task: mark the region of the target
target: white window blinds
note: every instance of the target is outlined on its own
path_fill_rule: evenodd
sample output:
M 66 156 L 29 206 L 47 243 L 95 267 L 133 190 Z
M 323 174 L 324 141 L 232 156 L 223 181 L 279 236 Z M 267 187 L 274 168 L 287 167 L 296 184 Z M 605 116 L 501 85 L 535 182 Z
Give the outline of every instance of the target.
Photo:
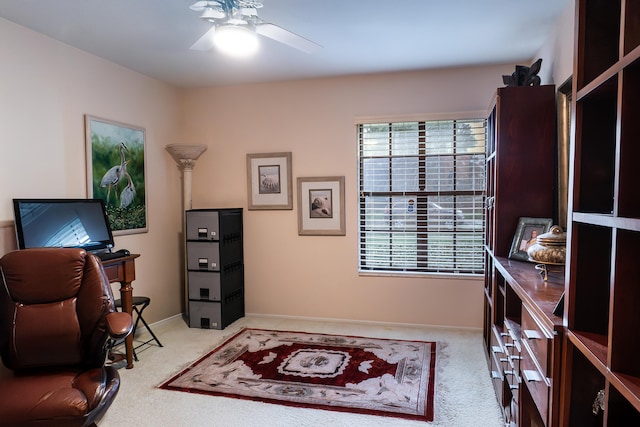
M 358 124 L 359 168 L 359 271 L 416 272 L 479 274 L 483 272 L 484 203 L 486 119 L 475 119 L 371 124 Z

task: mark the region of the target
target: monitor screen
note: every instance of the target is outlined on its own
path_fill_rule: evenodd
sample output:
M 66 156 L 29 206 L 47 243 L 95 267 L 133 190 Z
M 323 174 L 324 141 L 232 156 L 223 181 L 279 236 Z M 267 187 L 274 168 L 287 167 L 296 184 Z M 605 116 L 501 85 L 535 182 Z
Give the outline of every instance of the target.
M 109 225 L 104 203 L 101 199 L 13 199 L 17 242 L 20 249 L 42 247 L 79 247 L 91 251 L 98 251 L 112 248 L 114 244 L 112 232 Z

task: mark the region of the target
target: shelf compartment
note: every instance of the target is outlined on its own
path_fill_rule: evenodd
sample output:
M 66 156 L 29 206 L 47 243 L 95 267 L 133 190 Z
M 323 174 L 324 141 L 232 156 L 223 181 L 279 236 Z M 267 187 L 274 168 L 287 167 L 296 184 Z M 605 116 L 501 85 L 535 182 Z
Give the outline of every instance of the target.
M 636 194 L 640 184 L 640 175 L 637 170 L 637 160 L 640 156 L 640 144 L 638 144 L 638 135 L 640 135 L 640 123 L 637 112 L 640 111 L 640 60 L 636 60 L 622 72 L 623 82 L 620 123 L 621 123 L 619 163 L 619 184 L 617 197 L 618 203 L 618 216 L 633 218 L 640 218 L 640 197 Z
M 569 418 L 568 425 L 572 426 L 589 427 L 603 427 L 604 411 L 599 411 L 598 415 L 594 415 L 593 408 L 594 401 L 599 391 L 605 389 L 605 378 L 584 356 L 581 352 L 574 348 L 570 348 L 569 353 L 572 360 L 569 374 L 571 395 L 570 397 Z
M 601 86 L 576 102 L 576 114 L 582 124 L 581 128 L 576 130 L 576 154 L 579 158 L 575 168 L 576 178 L 574 193 L 574 205 L 576 211 L 609 214 L 613 213 L 615 174 L 615 159 L 617 140 L 617 98 L 618 76 L 617 74 Z
M 611 344 L 611 370 L 640 378 L 640 365 L 638 361 L 638 350 L 640 346 L 640 317 L 637 310 L 640 305 L 640 287 L 637 282 L 640 275 L 640 264 L 637 258 L 640 241 L 640 233 L 623 230 L 617 230 L 615 236 L 616 259 L 614 267 L 612 325 Z
M 607 405 L 607 425 L 612 426 L 636 426 L 640 425 L 640 410 L 637 395 L 631 400 L 636 404 L 635 408 L 631 403 L 626 396 L 615 388 L 610 386 L 608 392 Z M 637 381 L 633 386 L 637 392 L 638 386 Z
M 608 335 L 611 272 L 612 232 L 609 228 L 587 224 L 573 222 L 570 262 L 570 289 L 568 295 L 569 306 L 574 308 L 569 312 L 568 328 L 596 334 Z
M 582 74 L 578 76 L 578 89 L 582 88 L 618 61 L 619 57 L 621 12 L 620 0 L 580 0 L 580 13 L 578 20 L 580 29 L 578 35 L 578 57 L 582 58 Z
M 636 1 L 631 1 L 627 0 L 625 3 L 624 16 L 625 16 L 624 23 L 624 28 L 623 32 L 624 36 L 624 54 L 626 55 L 640 45 L 640 4 Z

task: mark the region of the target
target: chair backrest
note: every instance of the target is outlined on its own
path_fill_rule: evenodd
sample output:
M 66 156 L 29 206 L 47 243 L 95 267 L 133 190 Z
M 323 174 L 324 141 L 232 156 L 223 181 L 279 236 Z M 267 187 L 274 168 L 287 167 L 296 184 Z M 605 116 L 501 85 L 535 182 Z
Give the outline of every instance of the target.
M 0 355 L 5 366 L 15 371 L 51 367 L 98 367 L 103 365 L 106 357 L 108 334 L 106 328 L 105 316 L 115 310 L 111 288 L 98 258 L 81 249 L 61 248 L 33 248 L 7 253 L 0 260 Z

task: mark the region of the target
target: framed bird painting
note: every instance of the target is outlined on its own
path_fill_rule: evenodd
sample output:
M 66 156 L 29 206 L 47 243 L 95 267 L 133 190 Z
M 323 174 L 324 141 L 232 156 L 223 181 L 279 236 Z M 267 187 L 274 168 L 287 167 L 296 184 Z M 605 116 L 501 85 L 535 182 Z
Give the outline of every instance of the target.
M 104 200 L 111 227 L 114 235 L 148 232 L 147 219 L 145 147 L 145 129 L 143 128 L 88 115 L 85 116 L 87 175 L 87 192 L 89 198 L 99 198 Z

